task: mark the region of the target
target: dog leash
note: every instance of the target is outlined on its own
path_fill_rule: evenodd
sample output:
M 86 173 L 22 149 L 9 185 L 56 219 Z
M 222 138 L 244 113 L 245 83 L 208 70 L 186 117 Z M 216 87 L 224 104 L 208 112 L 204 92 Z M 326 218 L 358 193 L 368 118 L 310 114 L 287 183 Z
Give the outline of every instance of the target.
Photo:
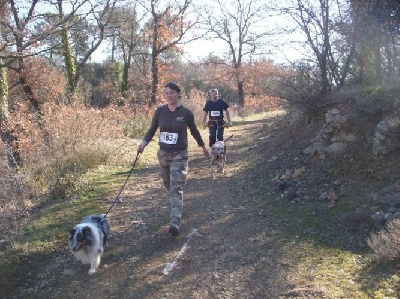
M 226 142 L 232 138 L 233 137 L 233 133 L 231 136 L 224 140 L 224 142 Z
M 119 198 L 120 195 L 125 187 L 127 182 L 130 177 L 137 162 L 139 158 L 141 153 L 138 151 L 134 162 L 124 183 L 122 187 L 116 197 L 112 204 L 104 216 L 101 220 L 100 222 L 101 222 L 106 218 L 108 214 L 111 210 L 116 202 Z

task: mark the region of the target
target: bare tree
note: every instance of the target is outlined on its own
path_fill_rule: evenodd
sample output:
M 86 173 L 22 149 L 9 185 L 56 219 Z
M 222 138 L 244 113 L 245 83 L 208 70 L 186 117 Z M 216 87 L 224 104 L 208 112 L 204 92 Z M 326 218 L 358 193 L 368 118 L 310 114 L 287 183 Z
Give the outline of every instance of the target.
M 173 0 L 167 1 L 155 0 L 151 0 L 149 11 L 152 17 L 151 24 L 151 33 L 152 39 L 151 52 L 152 62 L 151 70 L 152 74 L 151 95 L 150 104 L 152 105 L 156 103 L 157 94 L 159 82 L 159 64 L 160 55 L 168 50 L 176 50 L 175 47 L 184 43 L 183 37 L 195 27 L 198 19 L 190 21 L 187 14 L 194 0 Z
M 140 15 L 134 2 L 134 5 L 121 7 L 116 8 L 113 13 L 108 31 L 108 35 L 111 40 L 112 48 L 112 54 L 111 61 L 114 61 L 116 55 L 122 56 L 123 63 L 122 74 L 122 80 L 120 88 L 123 96 L 127 96 L 129 77 L 129 71 L 131 67 L 133 57 L 145 55 L 145 56 L 150 57 L 148 49 L 144 52 L 144 30 L 141 24 L 144 15 Z
M 15 0 L 9 0 L 7 1 L 3 1 L 2 5 L 6 6 L 9 5 L 10 13 L 10 18 L 1 21 L 0 25 L 7 29 L 6 33 L 5 42 L 0 50 L 0 54 L 3 62 L 3 67 L 8 67 L 16 71 L 19 76 L 19 83 L 26 95 L 28 100 L 35 111 L 40 115 L 40 102 L 34 93 L 31 86 L 28 83 L 25 71 L 25 57 L 32 55 L 34 55 L 39 52 L 34 50 L 35 46 L 45 34 L 39 35 L 31 34 L 28 36 L 26 35 L 30 28 L 30 22 L 36 18 L 35 13 L 35 8 L 39 1 L 37 0 L 33 0 L 25 17 L 23 16 Z M 11 51 L 13 47 L 15 47 L 15 51 Z
M 3 67 L 4 68 L 0 68 L 0 135 L 6 151 L 7 159 L 9 168 L 13 169 L 20 165 L 21 160 L 17 145 L 18 143 L 16 138 L 13 133 L 7 125 L 10 113 L 9 110 L 8 89 L 7 74 L 7 69 Z M 1 64 L 1 58 L 0 61 Z
M 38 127 L 43 135 L 43 139 L 46 145 L 50 144 L 48 134 L 42 125 L 42 117 L 41 104 L 38 97 L 34 92 L 32 87 L 29 83 L 26 73 L 25 61 L 27 57 L 35 55 L 44 51 L 37 46 L 40 41 L 50 34 L 51 30 L 35 33 L 32 30 L 31 24 L 43 16 L 35 13 L 36 8 L 39 2 L 38 0 L 31 1 L 27 7 L 27 11 L 23 13 L 20 6 L 24 4 L 18 3 L 14 0 L 0 1 L 0 9 L 8 12 L 7 17 L 0 19 L 0 30 L 3 34 L 3 43 L 0 44 L 0 63 L 0 68 L 8 68 L 14 71 L 18 74 L 18 82 L 22 89 L 34 113 Z M 9 144 L 16 143 L 17 138 L 9 130 L 4 130 L 2 140 Z M 19 155 L 16 151 L 15 145 L 13 148 L 14 152 L 13 156 L 14 162 L 19 163 Z
M 5 148 L 8 164 L 9 168 L 13 169 L 20 164 L 20 155 L 17 146 L 16 138 L 9 128 L 7 124 L 9 116 L 9 109 L 8 88 L 7 71 L 6 67 L 0 67 L 0 136 Z M 5 19 L 8 14 L 7 9 L 6 11 L 5 6 L 0 6 L 0 17 Z M 0 57 L 0 65 L 2 64 L 2 60 Z M 2 35 L 2 30 L 0 30 L 0 35 Z M 1 47 L 3 43 L 2 42 L 0 45 Z
M 118 0 L 106 0 L 98 1 L 92 0 L 70 1 L 69 5 L 73 8 L 68 14 L 64 14 L 63 4 L 63 0 L 57 0 L 57 8 L 59 16 L 60 30 L 62 38 L 62 45 L 68 79 L 69 89 L 69 98 L 72 99 L 78 86 L 80 76 L 83 68 L 92 55 L 98 48 L 105 38 L 105 31 L 112 15 L 112 13 Z M 73 56 L 70 44 L 69 32 L 72 26 L 77 27 L 83 24 L 77 24 L 71 21 L 73 20 L 84 21 L 84 25 L 88 19 L 91 26 L 92 35 L 91 35 L 87 52 L 83 54 L 80 60 Z M 73 18 L 78 13 L 79 18 Z
M 245 104 L 244 81 L 242 73 L 242 64 L 246 58 L 250 59 L 254 55 L 261 52 L 267 36 L 272 34 L 272 30 L 265 27 L 265 20 L 268 16 L 268 8 L 265 0 L 247 0 L 249 1 L 237 0 L 226 1 L 218 0 L 214 0 L 210 6 L 209 3 L 199 11 L 201 20 L 212 39 L 218 39 L 224 42 L 227 46 L 229 59 L 228 65 L 233 69 L 232 75 L 233 75 L 237 84 L 239 100 L 239 105 L 243 107 Z
M 343 86 L 345 80 L 349 73 L 350 66 L 355 52 L 357 41 L 357 33 L 356 28 L 351 26 L 349 19 L 344 18 L 348 7 L 346 1 L 336 0 L 290 0 L 282 10 L 289 17 L 305 36 L 307 46 L 311 49 L 318 67 L 321 82 L 318 97 L 325 98 L 331 92 L 333 84 L 339 87 Z
M 48 146 L 50 142 L 49 135 L 42 123 L 43 115 L 41 99 L 35 92 L 31 84 L 34 80 L 28 80 L 26 62 L 27 58 L 45 53 L 60 47 L 60 39 L 52 39 L 51 36 L 61 36 L 61 32 L 71 29 L 63 25 L 77 25 L 71 20 L 77 20 L 91 18 L 97 22 L 99 30 L 97 35 L 93 35 L 92 46 L 83 58 L 79 61 L 78 66 L 70 83 L 71 91 L 75 90 L 82 67 L 102 41 L 104 29 L 107 24 L 107 18 L 109 11 L 117 0 L 104 0 L 100 1 L 88 0 L 70 0 L 69 13 L 60 18 L 56 18 L 57 14 L 52 8 L 57 5 L 61 5 L 62 0 L 49 1 L 29 0 L 0 0 L 0 10 L 2 14 L 0 21 L 1 42 L 0 47 L 0 70 L 4 79 L 5 69 L 11 70 L 17 74 L 18 80 L 17 85 L 11 86 L 10 89 L 20 85 L 25 95 L 25 99 L 33 113 L 37 125 L 43 136 L 44 144 Z M 6 109 L 2 109 L 2 139 L 5 145 L 17 144 L 17 137 L 5 127 Z M 2 84 L 2 104 L 8 103 L 6 88 L 9 84 Z M 17 148 L 13 147 L 12 161 L 19 162 Z M 44 26 L 38 27 L 39 24 L 45 24 Z M 47 42 L 54 41 L 54 43 Z
M 358 83 L 377 83 L 394 82 L 398 81 L 398 75 L 400 72 L 399 50 L 398 45 L 400 25 L 400 9 L 399 2 L 395 0 L 380 1 L 374 0 L 358 1 L 352 0 L 350 2 L 352 10 L 351 14 L 357 25 L 356 29 L 360 37 L 356 53 L 356 60 L 357 64 L 353 67 L 358 70 L 357 76 L 354 81 Z
M 28 82 L 25 72 L 25 61 L 26 57 L 38 55 L 62 47 L 66 62 L 66 67 L 68 75 L 70 94 L 74 93 L 77 86 L 82 69 L 85 64 L 104 39 L 104 33 L 111 12 L 117 0 L 68 0 L 68 13 L 63 12 L 64 0 L 48 1 L 44 3 L 38 0 L 27 1 L 1 0 L 0 7 L 10 11 L 10 17 L 0 19 L 0 27 L 4 28 L 3 35 L 3 42 L 0 46 L 0 57 L 2 61 L 1 67 L 7 67 L 17 72 L 19 76 L 19 83 L 22 87 L 32 108 L 40 115 L 40 102 Z M 69 31 L 74 27 L 79 27 L 79 21 L 91 22 L 92 30 L 92 35 L 88 41 L 90 45 L 87 52 L 78 60 L 72 54 L 70 46 Z M 58 39 L 51 38 L 51 36 L 62 36 Z M 36 26 L 43 23 L 39 31 Z M 55 18 L 56 14 L 60 18 Z

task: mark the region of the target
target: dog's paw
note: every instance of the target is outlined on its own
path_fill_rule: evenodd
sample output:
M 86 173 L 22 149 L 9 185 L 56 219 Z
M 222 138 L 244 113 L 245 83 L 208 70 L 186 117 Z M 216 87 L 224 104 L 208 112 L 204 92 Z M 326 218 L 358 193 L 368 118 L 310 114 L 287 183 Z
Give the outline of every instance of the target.
M 91 275 L 95 274 L 96 273 L 96 269 L 94 268 L 90 268 L 88 274 Z

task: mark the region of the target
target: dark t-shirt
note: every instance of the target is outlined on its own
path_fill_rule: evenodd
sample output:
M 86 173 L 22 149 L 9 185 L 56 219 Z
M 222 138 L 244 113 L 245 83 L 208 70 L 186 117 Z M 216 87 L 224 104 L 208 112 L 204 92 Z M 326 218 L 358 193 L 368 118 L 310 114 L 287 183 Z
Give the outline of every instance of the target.
M 223 111 L 228 109 L 229 107 L 227 103 L 222 99 L 221 98 L 216 101 L 209 100 L 207 101 L 203 110 L 204 111 L 208 113 L 209 120 L 223 120 L 224 115 Z
M 158 107 L 154 113 L 150 127 L 143 139 L 147 142 L 150 142 L 158 127 L 160 130 L 159 144 L 160 148 L 168 151 L 181 150 L 186 150 L 188 147 L 188 143 L 187 130 L 188 128 L 199 146 L 203 146 L 204 142 L 195 124 L 193 113 L 188 108 L 181 106 L 177 107 L 174 111 L 170 111 L 167 104 L 162 106 Z

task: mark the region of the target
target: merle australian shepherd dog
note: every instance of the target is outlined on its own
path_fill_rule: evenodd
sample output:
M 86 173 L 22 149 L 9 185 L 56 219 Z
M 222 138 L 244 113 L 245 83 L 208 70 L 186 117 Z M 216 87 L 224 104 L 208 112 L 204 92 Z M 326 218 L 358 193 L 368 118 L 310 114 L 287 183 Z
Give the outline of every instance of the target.
M 90 264 L 91 266 L 88 273 L 91 275 L 95 273 L 100 264 L 102 253 L 103 255 L 104 250 L 103 246 L 105 245 L 110 233 L 110 224 L 104 214 L 93 215 L 86 216 L 86 217 L 70 231 L 69 241 L 68 242 L 70 250 L 74 256 L 84 264 Z

